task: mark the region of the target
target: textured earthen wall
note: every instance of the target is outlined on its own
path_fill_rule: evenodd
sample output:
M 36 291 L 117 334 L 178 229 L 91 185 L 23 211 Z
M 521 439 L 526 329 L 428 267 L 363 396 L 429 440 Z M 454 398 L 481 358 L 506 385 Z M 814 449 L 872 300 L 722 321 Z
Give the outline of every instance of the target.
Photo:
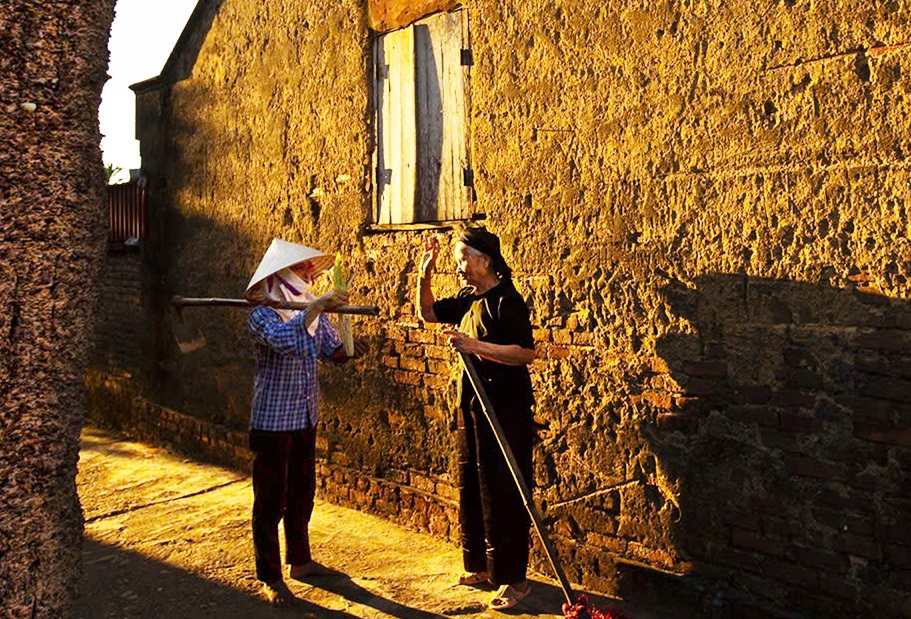
M 540 413 L 556 431 L 539 458 L 543 496 L 576 544 L 572 565 L 597 575 L 606 565 L 590 551 L 606 548 L 652 564 L 710 576 L 720 589 L 744 590 L 787 607 L 831 614 L 857 604 L 896 614 L 907 613 L 908 598 L 890 593 L 907 589 L 906 545 L 892 527 L 907 518 L 908 456 L 900 401 L 910 395 L 903 380 L 908 263 L 907 82 L 901 78 L 911 35 L 907 3 L 660 3 L 656 5 L 474 2 L 473 132 L 478 193 L 503 237 L 516 243 L 513 260 L 522 265 L 535 315 L 554 343 L 581 343 L 538 367 Z
M 632 564 L 679 574 L 706 593 L 706 608 L 790 610 L 829 616 L 848 608 L 890 616 L 908 614 L 911 541 L 900 525 L 909 519 L 909 362 L 908 83 L 902 67 L 911 51 L 911 20 L 906 2 L 650 3 L 512 2 L 469 2 L 473 48 L 471 135 L 478 207 L 498 235 L 532 311 L 539 356 L 533 368 L 543 438 L 535 455 L 538 494 L 572 580 L 608 591 L 624 587 L 617 568 Z M 184 294 L 240 294 L 267 244 L 274 235 L 342 253 L 357 271 L 352 299 L 380 304 L 383 319 L 355 321 L 375 345 L 370 357 L 347 368 L 323 368 L 322 434 L 328 463 L 393 481 L 400 470 L 451 488 L 454 459 L 450 431 L 453 359 L 435 330 L 413 318 L 415 265 L 423 238 L 434 233 L 450 244 L 452 231 L 368 233 L 370 138 L 369 41 L 363 2 L 249 3 L 227 0 L 221 7 L 189 78 L 174 85 L 168 105 L 170 231 L 165 289 Z M 191 357 L 165 356 L 162 398 L 171 407 L 240 429 L 246 423 L 252 368 L 243 315 L 226 310 L 199 312 L 210 346 Z M 456 290 L 448 255 L 435 282 L 440 294 Z M 326 491 L 344 489 L 344 475 Z
M 104 245 L 103 166 L 100 153 L 97 112 L 107 64 L 107 38 L 113 14 L 113 0 L 65 2 L 0 2 L 0 107 L 0 291 L 0 527 L 0 615 L 7 617 L 66 617 L 73 596 L 80 559 L 82 520 L 75 483 L 80 431 L 86 411 L 82 382 L 93 332 L 92 323 L 98 268 Z

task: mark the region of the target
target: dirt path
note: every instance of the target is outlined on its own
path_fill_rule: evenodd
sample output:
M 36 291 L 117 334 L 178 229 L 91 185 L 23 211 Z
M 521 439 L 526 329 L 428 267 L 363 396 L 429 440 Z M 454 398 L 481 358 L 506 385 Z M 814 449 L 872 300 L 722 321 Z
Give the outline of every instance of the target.
M 342 573 L 311 585 L 288 581 L 301 603 L 290 609 L 273 609 L 260 600 L 253 569 L 248 517 L 253 494 L 249 479 L 230 470 L 192 462 L 158 448 L 131 442 L 97 430 L 84 432 L 78 481 L 85 518 L 84 570 L 74 617 L 82 619 L 217 617 L 221 619 L 256 617 L 384 618 L 417 619 L 444 617 L 501 617 L 505 614 L 484 610 L 489 593 L 452 585 L 460 563 L 460 551 L 444 542 L 363 513 L 318 501 L 310 530 L 315 558 Z M 508 617 L 561 618 L 562 594 L 558 588 L 536 576 L 533 594 Z M 635 612 L 636 619 L 659 619 L 654 615 Z

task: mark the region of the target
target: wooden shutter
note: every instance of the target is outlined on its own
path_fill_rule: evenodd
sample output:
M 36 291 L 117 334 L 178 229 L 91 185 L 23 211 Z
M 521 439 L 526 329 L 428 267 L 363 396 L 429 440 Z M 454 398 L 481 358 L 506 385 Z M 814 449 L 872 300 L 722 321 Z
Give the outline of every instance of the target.
M 376 73 L 375 102 L 377 114 L 376 186 L 377 223 L 405 223 L 414 221 L 416 162 L 414 52 L 414 32 L 411 27 L 378 38 L 375 45 Z
M 467 11 L 457 11 L 430 16 L 404 29 L 378 37 L 375 46 L 376 72 L 377 147 L 375 156 L 376 172 L 376 223 L 387 224 L 464 219 L 469 218 L 473 194 L 470 186 L 466 187 L 466 172 L 470 169 L 467 132 L 469 63 L 465 62 L 467 45 Z
M 464 200 L 464 171 L 468 166 L 466 130 L 466 68 L 462 64 L 463 34 L 463 11 L 436 15 L 416 23 L 413 27 L 415 31 L 417 118 L 417 173 L 418 187 L 416 193 L 418 215 L 422 221 L 463 219 L 466 215 Z

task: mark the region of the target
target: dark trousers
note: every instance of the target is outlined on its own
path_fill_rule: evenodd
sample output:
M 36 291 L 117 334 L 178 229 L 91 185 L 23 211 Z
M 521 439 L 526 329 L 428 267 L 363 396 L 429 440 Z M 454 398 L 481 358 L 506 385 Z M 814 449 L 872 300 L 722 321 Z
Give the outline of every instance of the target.
M 291 565 L 305 564 L 311 560 L 308 527 L 314 504 L 315 490 L 315 429 L 290 432 L 250 431 L 249 440 L 251 449 L 254 453 L 253 472 L 254 498 L 252 524 L 257 579 L 266 583 L 282 579 L 282 568 L 279 545 L 278 524 L 283 518 L 286 541 L 286 562 Z
M 513 584 L 525 580 L 529 554 L 530 518 L 488 421 L 482 412 L 461 412 L 459 416 L 460 428 L 460 517 L 464 567 L 469 572 L 488 572 L 494 585 Z M 501 406 L 496 413 L 526 483 L 531 487 L 533 483 L 532 456 L 532 442 L 533 430 L 532 415 L 530 409 L 516 410 Z

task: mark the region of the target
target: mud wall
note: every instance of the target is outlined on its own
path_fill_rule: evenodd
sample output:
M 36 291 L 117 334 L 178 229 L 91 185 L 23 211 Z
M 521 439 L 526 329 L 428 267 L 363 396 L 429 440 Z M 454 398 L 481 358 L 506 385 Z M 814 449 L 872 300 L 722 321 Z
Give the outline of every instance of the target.
M 0 615 L 7 617 L 63 617 L 71 607 L 80 563 L 82 522 L 75 482 L 80 432 L 86 410 L 82 382 L 93 332 L 92 319 L 105 233 L 103 193 L 104 181 L 97 113 L 107 65 L 107 39 L 113 15 L 113 0 L 58 3 L 0 2 L 0 99 L 3 117 L 0 125 L 0 307 Z
M 900 525 L 909 517 L 909 368 L 908 85 L 902 65 L 911 50 L 909 5 L 790 1 L 767 4 L 668 1 L 656 4 L 484 1 L 468 2 L 473 52 L 471 138 L 478 207 L 498 235 L 532 311 L 539 356 L 533 367 L 542 439 L 536 451 L 536 490 L 572 580 L 600 589 L 623 592 L 624 574 L 676 574 L 697 595 L 694 613 L 800 612 L 828 617 L 847 608 L 890 616 L 908 614 L 911 540 Z M 379 232 L 365 229 L 370 222 L 370 39 L 363 2 L 257 3 L 228 0 L 220 7 L 189 78 L 172 85 L 161 117 L 169 133 L 162 294 L 238 295 L 273 236 L 343 253 L 356 272 L 352 300 L 379 304 L 383 319 L 355 323 L 374 345 L 370 356 L 346 368 L 324 368 L 321 450 L 329 465 L 397 484 L 404 472 L 423 482 L 430 497 L 453 486 L 453 443 L 450 430 L 453 360 L 436 330 L 415 319 L 412 299 L 421 242 L 430 234 L 450 245 L 454 230 Z M 198 314 L 210 345 L 187 358 L 165 349 L 157 398 L 172 408 L 241 430 L 246 422 L 253 361 L 242 314 L 216 310 Z M 435 281 L 440 295 L 456 290 L 448 255 Z M 383 485 L 366 483 L 357 492 L 382 492 Z M 354 483 L 342 475 L 328 494 Z

